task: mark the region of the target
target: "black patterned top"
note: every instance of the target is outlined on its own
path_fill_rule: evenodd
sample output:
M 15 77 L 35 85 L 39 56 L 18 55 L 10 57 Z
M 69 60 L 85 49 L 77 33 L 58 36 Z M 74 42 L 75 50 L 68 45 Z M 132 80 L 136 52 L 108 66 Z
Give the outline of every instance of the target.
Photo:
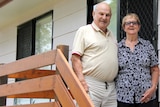
M 118 75 L 116 79 L 116 84 L 118 100 L 119 101 L 127 103 L 140 103 L 140 98 L 141 100 L 142 96 L 147 89 L 151 87 L 151 78 L 150 67 L 152 67 L 156 65 L 158 65 L 158 59 L 155 51 L 153 46 L 150 42 L 139 37 L 138 39 L 138 43 L 135 46 L 134 51 L 131 51 L 130 48 L 125 46 L 125 38 L 118 43 L 118 47 L 119 67 L 119 71 Z M 151 99 L 155 99 L 156 95 L 154 94 Z

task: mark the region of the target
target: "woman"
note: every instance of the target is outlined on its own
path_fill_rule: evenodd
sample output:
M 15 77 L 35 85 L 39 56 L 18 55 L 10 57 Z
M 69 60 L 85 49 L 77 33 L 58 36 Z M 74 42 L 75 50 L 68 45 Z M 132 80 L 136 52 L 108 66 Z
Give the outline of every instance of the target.
M 135 13 L 129 13 L 123 18 L 122 23 L 123 30 L 126 32 L 126 37 L 122 40 L 119 42 L 118 47 L 119 67 L 119 71 L 118 75 L 116 79 L 116 84 L 118 100 L 118 107 L 154 107 L 153 104 L 155 100 L 156 96 L 156 92 L 158 81 L 159 74 L 158 61 L 156 53 L 153 46 L 150 42 L 139 37 L 138 33 L 140 29 L 141 25 L 139 18 Z

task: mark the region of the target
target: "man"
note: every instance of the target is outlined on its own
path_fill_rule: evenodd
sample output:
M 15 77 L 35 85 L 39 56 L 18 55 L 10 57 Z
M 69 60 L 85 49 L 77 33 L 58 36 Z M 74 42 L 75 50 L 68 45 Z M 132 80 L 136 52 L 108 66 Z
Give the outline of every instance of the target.
M 118 70 L 118 64 L 117 51 L 116 40 L 114 36 L 112 34 L 107 28 L 110 22 L 111 16 L 112 15 L 110 6 L 105 2 L 100 2 L 102 3 L 97 4 L 94 9 L 92 14 L 93 16 L 93 23 L 79 28 L 75 36 L 74 42 L 73 45 L 72 56 L 71 58 L 73 70 L 74 70 L 78 78 L 85 90 L 89 95 L 95 106 L 96 107 L 117 107 L 117 102 L 115 86 L 114 80 L 117 74 Z

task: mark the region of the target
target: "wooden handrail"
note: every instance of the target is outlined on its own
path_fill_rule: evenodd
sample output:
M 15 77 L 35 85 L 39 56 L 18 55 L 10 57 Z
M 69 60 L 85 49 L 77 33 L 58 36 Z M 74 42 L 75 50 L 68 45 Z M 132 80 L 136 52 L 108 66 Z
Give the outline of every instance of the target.
M 33 70 L 29 70 L 17 73 L 8 75 L 8 78 L 14 78 L 25 79 L 29 79 L 39 77 L 51 75 L 54 75 L 56 72 L 56 70 L 45 70 L 35 69 L 31 69 Z
M 11 106 L 14 107 L 66 107 L 76 107 L 75 102 L 75 101 L 78 103 L 79 107 L 94 107 L 93 104 L 88 95 L 85 91 L 82 86 L 68 62 L 66 57 L 64 55 L 60 49 L 55 49 L 57 50 L 53 50 L 37 55 L 35 55 L 25 58 L 6 64 L 0 66 L 0 77 L 7 76 L 10 78 L 20 78 L 25 80 L 14 82 L 16 83 L 4 84 L 0 85 L 0 97 L 15 98 L 44 98 L 55 99 L 55 101 L 38 104 L 32 104 L 16 106 Z M 56 70 L 47 70 L 41 69 L 39 68 L 47 66 L 49 65 L 54 65 L 56 66 Z M 4 106 L 2 107 L 6 107 L 8 106 Z
M 45 103 L 33 104 L 22 105 L 10 106 L 0 106 L 1 107 L 61 107 L 59 103 L 60 102 L 53 102 L 49 103 Z

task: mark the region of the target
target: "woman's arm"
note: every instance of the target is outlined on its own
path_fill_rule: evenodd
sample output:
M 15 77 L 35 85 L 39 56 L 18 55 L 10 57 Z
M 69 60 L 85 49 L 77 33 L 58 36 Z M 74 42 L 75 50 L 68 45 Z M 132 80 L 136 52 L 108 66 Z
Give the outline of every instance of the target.
M 144 103 L 145 101 L 145 103 L 149 101 L 150 101 L 151 98 L 153 94 L 157 89 L 158 82 L 159 78 L 159 69 L 158 65 L 151 67 L 151 74 L 152 80 L 151 78 L 152 86 L 147 90 L 146 90 L 145 94 L 144 92 L 142 99 L 141 97 L 141 102 Z

